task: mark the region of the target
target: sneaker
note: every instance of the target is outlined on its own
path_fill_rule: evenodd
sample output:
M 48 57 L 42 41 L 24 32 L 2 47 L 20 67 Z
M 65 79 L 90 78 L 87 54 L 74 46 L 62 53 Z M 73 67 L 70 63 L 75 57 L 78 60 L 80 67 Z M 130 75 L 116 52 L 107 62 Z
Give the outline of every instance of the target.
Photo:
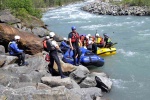
M 28 66 L 29 64 L 30 63 L 26 62 L 21 65 L 22 66 Z
M 76 63 L 73 65 L 78 66 L 80 65 Z

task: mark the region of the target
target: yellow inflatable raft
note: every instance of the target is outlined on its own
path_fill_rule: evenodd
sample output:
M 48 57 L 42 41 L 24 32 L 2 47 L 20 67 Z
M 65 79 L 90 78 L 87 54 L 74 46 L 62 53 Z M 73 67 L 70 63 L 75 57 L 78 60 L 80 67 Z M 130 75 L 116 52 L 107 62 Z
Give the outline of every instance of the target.
M 101 56 L 107 56 L 116 54 L 116 48 L 112 47 L 110 48 L 98 48 L 97 50 L 97 54 Z

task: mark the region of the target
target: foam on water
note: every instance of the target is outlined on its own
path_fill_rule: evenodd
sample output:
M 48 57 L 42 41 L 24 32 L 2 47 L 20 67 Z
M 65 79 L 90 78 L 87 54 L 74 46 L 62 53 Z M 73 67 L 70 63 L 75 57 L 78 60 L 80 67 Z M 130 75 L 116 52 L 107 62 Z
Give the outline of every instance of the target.
M 125 56 L 132 57 L 136 55 L 137 54 L 139 54 L 137 52 L 127 51 L 126 51 L 123 49 L 118 49 L 117 52 L 123 54 Z
M 111 79 L 113 83 L 113 86 L 120 89 L 124 89 L 129 88 L 124 86 L 124 84 L 127 82 L 120 79 Z

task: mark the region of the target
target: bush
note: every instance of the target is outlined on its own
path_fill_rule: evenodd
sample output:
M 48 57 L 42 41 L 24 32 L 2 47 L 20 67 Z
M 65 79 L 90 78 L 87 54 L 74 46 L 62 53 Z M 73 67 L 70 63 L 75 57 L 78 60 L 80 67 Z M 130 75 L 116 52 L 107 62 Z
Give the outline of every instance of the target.
M 35 8 L 33 4 L 32 0 L 5 0 L 4 2 L 3 0 L 3 5 L 5 5 L 5 9 L 8 8 L 13 10 L 17 16 L 21 15 L 20 16 L 27 14 L 29 14 L 39 18 L 41 17 L 41 11 L 40 10 Z
M 132 6 L 150 6 L 150 0 L 123 0 L 122 2 L 125 4 L 130 4 Z

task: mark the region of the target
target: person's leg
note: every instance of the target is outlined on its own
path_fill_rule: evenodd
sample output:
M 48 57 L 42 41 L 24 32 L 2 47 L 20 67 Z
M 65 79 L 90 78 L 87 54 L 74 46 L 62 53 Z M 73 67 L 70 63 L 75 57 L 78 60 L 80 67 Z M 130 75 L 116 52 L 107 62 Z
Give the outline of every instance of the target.
M 21 64 L 22 62 L 21 57 L 21 53 L 16 53 L 14 54 L 13 55 L 13 56 L 17 56 L 18 58 L 18 62 L 17 62 L 19 66 L 23 65 Z
M 53 77 L 54 74 L 54 70 L 53 67 L 54 63 L 54 59 L 52 55 L 50 54 L 49 53 L 50 57 L 50 64 L 49 62 L 48 66 L 49 71 Z
M 77 53 L 76 49 L 75 48 L 73 51 L 73 53 L 74 65 L 78 66 L 77 65 L 76 57 Z
M 81 55 L 80 48 L 76 48 L 77 50 L 78 58 L 77 56 L 78 59 L 77 64 L 81 65 L 80 64 L 80 57 Z
M 95 53 L 96 55 L 97 51 L 97 47 L 95 43 L 93 44 L 92 45 L 92 49 L 93 53 Z
M 58 70 L 60 74 L 61 78 L 65 78 L 67 76 L 63 75 L 63 74 L 60 62 L 59 58 L 57 54 L 58 53 L 52 55 L 54 59 L 55 63 L 56 62 L 58 69 Z

